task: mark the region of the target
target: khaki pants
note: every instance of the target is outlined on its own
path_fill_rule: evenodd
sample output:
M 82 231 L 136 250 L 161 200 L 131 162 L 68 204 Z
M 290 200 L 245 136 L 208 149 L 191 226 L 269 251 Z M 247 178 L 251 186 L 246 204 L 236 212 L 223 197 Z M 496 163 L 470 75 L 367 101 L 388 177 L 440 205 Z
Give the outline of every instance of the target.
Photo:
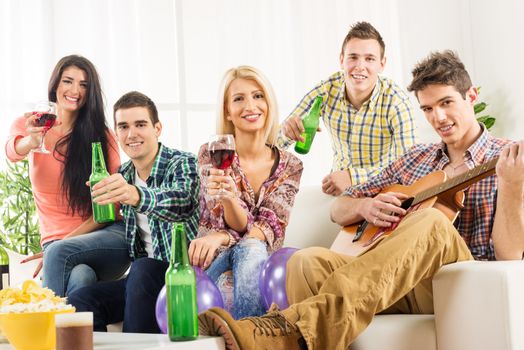
M 433 313 L 431 280 L 440 267 L 454 262 L 473 259 L 472 255 L 461 237 L 448 218 L 436 209 L 429 208 L 412 213 L 405 218 L 394 232 L 375 247 L 358 258 L 341 255 L 324 248 L 311 248 L 298 251 L 289 260 L 287 266 L 287 291 L 290 307 L 284 311 L 284 315 L 298 326 L 308 345 L 308 350 L 347 349 L 350 343 L 366 328 L 377 313 Z

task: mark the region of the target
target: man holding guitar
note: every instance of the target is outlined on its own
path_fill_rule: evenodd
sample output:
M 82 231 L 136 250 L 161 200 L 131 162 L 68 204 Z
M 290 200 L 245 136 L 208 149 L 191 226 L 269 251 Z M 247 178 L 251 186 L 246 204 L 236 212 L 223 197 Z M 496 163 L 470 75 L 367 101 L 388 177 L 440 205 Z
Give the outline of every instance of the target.
M 441 266 L 463 260 L 493 260 L 522 259 L 524 248 L 524 142 L 517 143 L 492 137 L 476 120 L 473 109 L 478 93 L 460 59 L 450 50 L 431 54 L 414 68 L 412 82 L 408 89 L 414 92 L 427 119 L 442 139 L 440 143 L 415 146 L 366 183 L 348 188 L 332 207 L 332 220 L 344 227 L 331 250 L 320 248 L 303 249 L 294 254 L 287 264 L 287 290 L 290 307 L 283 311 L 273 310 L 264 316 L 235 321 L 222 309 L 211 309 L 199 316 L 201 334 L 220 335 L 225 338 L 227 349 L 346 349 L 367 326 L 376 313 L 431 313 L 433 309 L 431 279 Z

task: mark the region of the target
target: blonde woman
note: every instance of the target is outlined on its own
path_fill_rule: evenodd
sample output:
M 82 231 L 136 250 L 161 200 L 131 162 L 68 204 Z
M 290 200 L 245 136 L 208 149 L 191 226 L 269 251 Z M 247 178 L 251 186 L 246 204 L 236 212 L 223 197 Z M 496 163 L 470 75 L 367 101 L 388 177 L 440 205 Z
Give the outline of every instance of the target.
M 236 146 L 236 155 L 230 168 L 226 170 L 212 169 L 207 143 L 200 148 L 198 159 L 200 169 L 209 169 L 202 172 L 200 198 L 200 221 L 198 237 L 190 243 L 189 252 L 192 264 L 203 268 L 215 283 L 223 272 L 232 270 L 234 283 L 232 312 L 235 318 L 258 315 L 265 313 L 261 300 L 258 283 L 261 266 L 269 254 L 282 246 L 290 212 L 298 189 L 303 167 L 301 161 L 290 153 L 279 149 L 275 145 L 278 128 L 278 116 L 276 99 L 269 81 L 255 67 L 241 66 L 227 71 L 222 81 L 219 94 L 217 129 L 217 134 L 233 134 Z

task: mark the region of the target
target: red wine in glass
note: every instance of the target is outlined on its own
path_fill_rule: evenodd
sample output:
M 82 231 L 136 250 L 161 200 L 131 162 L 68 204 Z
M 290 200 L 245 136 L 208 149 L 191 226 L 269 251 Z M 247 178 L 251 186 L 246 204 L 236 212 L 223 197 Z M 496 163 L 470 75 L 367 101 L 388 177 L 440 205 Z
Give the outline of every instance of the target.
M 234 160 L 235 156 L 235 151 L 231 149 L 215 149 L 209 151 L 211 160 L 213 167 L 219 169 L 224 170 L 230 167 Z
M 44 141 L 45 136 L 49 129 L 54 126 L 57 118 L 57 107 L 56 103 L 48 101 L 44 101 L 36 104 L 35 108 L 33 110 L 32 114 L 37 117 L 33 120 L 33 125 L 37 127 L 43 127 L 42 134 L 40 141 L 40 145 L 36 148 L 32 149 L 32 152 L 48 154 L 52 153 L 46 149 Z
M 44 127 L 44 130 L 47 131 L 54 125 L 57 117 L 56 114 L 48 113 L 35 112 L 35 114 L 39 115 L 39 118 L 35 120 L 35 126 Z
M 233 162 L 235 157 L 235 142 L 233 134 L 220 134 L 218 135 L 213 135 L 210 139 L 208 146 L 208 150 L 212 165 L 215 169 L 225 170 L 229 168 Z M 221 186 L 219 190 L 217 196 L 219 197 L 224 194 L 224 190 Z

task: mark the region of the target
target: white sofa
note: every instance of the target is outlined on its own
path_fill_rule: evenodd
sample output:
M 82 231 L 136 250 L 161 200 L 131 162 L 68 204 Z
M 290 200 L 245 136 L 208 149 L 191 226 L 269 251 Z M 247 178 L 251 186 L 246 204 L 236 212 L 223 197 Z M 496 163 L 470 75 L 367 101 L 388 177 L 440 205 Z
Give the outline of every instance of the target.
M 433 279 L 434 302 L 435 315 L 377 315 L 369 326 L 348 349 L 355 350 L 524 350 L 524 334 L 517 330 L 524 322 L 524 263 L 520 261 L 502 262 L 478 262 L 472 261 L 457 263 L 443 267 Z M 285 246 L 300 248 L 311 246 L 319 246 L 330 247 L 339 230 L 338 226 L 330 221 L 329 209 L 334 199 L 322 193 L 320 187 L 302 187 L 297 195 L 286 234 Z
M 351 350 L 524 350 L 524 334 L 517 329 L 524 323 L 524 274 L 524 263 L 519 261 L 505 262 L 476 262 L 472 261 L 453 264 L 443 267 L 433 279 L 434 301 L 435 315 L 377 315 L 369 326 L 348 349 Z M 298 193 L 292 213 L 286 235 L 285 246 L 300 248 L 315 246 L 329 247 L 340 229 L 329 220 L 329 211 L 333 198 L 322 193 L 319 187 L 302 187 Z M 11 282 L 16 285 L 33 274 L 35 263 L 29 265 L 19 265 L 22 255 L 10 253 Z

